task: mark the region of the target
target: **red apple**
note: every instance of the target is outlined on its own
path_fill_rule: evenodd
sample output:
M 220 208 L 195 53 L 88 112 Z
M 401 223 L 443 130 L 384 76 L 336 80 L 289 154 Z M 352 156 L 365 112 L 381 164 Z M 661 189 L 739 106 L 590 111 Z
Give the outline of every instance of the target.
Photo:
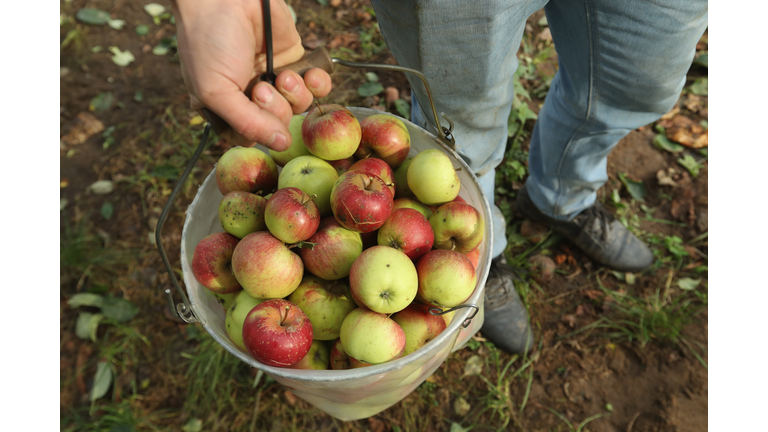
M 329 357 L 330 363 L 330 368 L 333 370 L 345 370 L 350 369 L 350 358 L 343 349 L 340 339 L 336 339 L 330 351 Z
M 361 126 L 354 114 L 346 108 L 337 104 L 318 104 L 310 109 L 302 125 L 302 135 L 306 148 L 314 155 L 327 161 L 344 159 L 353 155 L 360 143 L 361 135 Z
M 469 204 L 457 202 L 450 202 L 440 206 L 429 219 L 435 235 L 434 248 L 439 249 L 449 249 L 463 253 L 468 252 L 478 247 L 483 240 L 484 232 L 484 221 L 479 211 Z
M 313 200 L 314 196 L 309 196 L 298 188 L 292 187 L 288 187 L 277 190 L 267 202 L 264 215 L 266 226 L 273 235 L 285 243 L 294 243 L 306 240 L 316 232 L 320 222 L 320 214 L 317 206 Z
M 284 243 L 266 231 L 259 231 L 246 236 L 239 242 L 232 255 L 232 266 L 235 276 L 242 286 L 243 290 L 253 297 L 274 299 L 287 297 L 297 288 L 302 279 L 304 267 L 300 257 L 295 253 L 286 247 Z
M 395 116 L 388 114 L 376 114 L 363 119 L 360 123 L 362 135 L 360 144 L 354 155 L 360 159 L 374 157 L 382 159 L 394 169 L 400 166 L 408 156 L 411 147 L 410 136 L 405 124 Z
M 410 208 L 401 208 L 392 212 L 391 216 L 379 230 L 377 240 L 379 245 L 388 246 L 399 250 L 407 255 L 412 261 L 416 261 L 422 256 L 432 249 L 434 238 L 432 227 L 426 217 L 418 211 Z
M 278 175 L 277 166 L 269 155 L 254 147 L 234 147 L 223 154 L 216 165 L 216 178 L 218 187 L 223 196 L 234 190 L 244 191 L 264 195 L 273 191 L 277 186 Z
M 351 230 L 362 233 L 374 231 L 384 224 L 391 214 L 393 201 L 393 197 L 386 183 L 378 177 L 366 173 L 349 171 L 338 178 L 331 192 L 331 208 L 334 215 L 341 225 Z
M 338 338 L 341 325 L 347 314 L 357 307 L 352 298 L 348 282 L 338 281 L 327 281 L 311 275 L 306 275 L 297 289 L 287 299 L 299 307 L 308 317 L 313 326 L 314 340 L 332 340 Z
M 446 321 L 439 315 L 434 315 L 429 312 L 430 306 L 417 303 L 413 303 L 401 311 L 396 313 L 391 317 L 404 331 L 406 338 L 406 347 L 403 355 L 407 355 L 420 348 L 430 341 L 437 337 L 446 327 Z
M 423 256 L 416 265 L 419 280 L 417 302 L 443 308 L 450 308 L 461 304 L 471 296 L 476 286 L 476 275 L 474 267 L 467 257 L 461 253 L 449 250 L 435 249 Z
M 213 292 L 223 294 L 232 293 L 241 289 L 241 285 L 232 270 L 232 260 L 234 251 L 239 242 L 238 238 L 230 234 L 222 232 L 209 235 L 201 240 L 196 246 L 193 254 L 192 265 L 193 274 L 201 285 Z
M 264 217 L 264 210 L 267 202 L 266 198 L 249 192 L 239 191 L 232 191 L 225 195 L 219 205 L 219 220 L 222 227 L 225 231 L 239 238 L 256 231 L 261 231 L 266 229 Z
M 329 369 L 330 363 L 329 357 L 330 349 L 327 342 L 319 340 L 313 340 L 309 351 L 301 360 L 289 367 L 295 369 L 318 370 L 325 370 Z
M 248 352 L 258 361 L 268 366 L 283 367 L 289 367 L 298 362 L 307 355 L 312 344 L 313 333 L 311 324 L 309 320 L 299 307 L 283 299 L 272 299 L 255 306 L 247 315 L 243 325 L 243 342 Z
M 328 161 L 328 163 L 337 170 L 338 176 L 348 171 L 351 166 L 358 160 L 352 156 L 348 158 L 339 160 L 332 161 Z
M 323 279 L 330 280 L 337 280 L 348 276 L 351 267 L 354 261 L 363 252 L 363 244 L 360 233 L 348 229 L 340 225 L 333 215 L 321 220 L 318 230 L 306 241 L 315 244 L 312 248 L 300 248 L 299 253 L 307 271 Z
M 462 197 L 459 195 L 457 195 L 456 198 L 454 198 L 453 202 L 458 202 L 467 204 L 466 200 Z
M 475 268 L 477 271 L 477 267 L 479 263 L 480 249 L 479 247 L 478 247 L 469 252 L 464 253 L 464 255 L 468 258 Z
M 394 198 L 395 192 L 395 188 L 394 175 L 391 167 L 384 160 L 373 157 L 370 157 L 360 160 L 351 165 L 347 172 L 356 171 L 363 172 L 381 178 L 388 186 Z
M 431 207 L 424 204 L 414 198 L 396 198 L 393 202 L 393 213 L 396 209 L 403 208 L 411 208 L 416 210 L 423 214 L 428 220 L 434 212 Z

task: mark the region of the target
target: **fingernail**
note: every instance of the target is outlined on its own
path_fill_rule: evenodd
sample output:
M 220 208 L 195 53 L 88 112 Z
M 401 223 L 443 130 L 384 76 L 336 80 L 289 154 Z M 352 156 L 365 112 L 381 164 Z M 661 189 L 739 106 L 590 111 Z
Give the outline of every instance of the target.
M 256 98 L 265 105 L 271 102 L 273 98 L 273 93 L 271 89 L 270 89 L 268 85 L 262 85 L 257 87 L 256 94 Z
M 294 76 L 292 75 L 288 75 L 284 81 L 283 86 L 283 88 L 287 91 L 291 93 L 293 93 L 297 90 L 298 83 Z
M 270 145 L 271 148 L 276 151 L 283 151 L 287 149 L 287 138 L 281 133 L 276 133 L 272 138 Z
M 318 78 L 320 77 L 312 76 L 307 83 L 308 86 L 313 89 L 318 89 L 321 84 L 321 80 Z

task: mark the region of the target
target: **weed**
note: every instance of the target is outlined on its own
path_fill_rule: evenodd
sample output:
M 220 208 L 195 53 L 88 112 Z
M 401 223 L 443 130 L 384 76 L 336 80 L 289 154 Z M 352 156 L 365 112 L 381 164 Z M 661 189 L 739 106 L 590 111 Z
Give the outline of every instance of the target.
M 567 418 L 555 410 L 549 407 L 545 407 L 554 414 L 564 422 L 565 422 L 568 427 L 568 430 L 572 432 L 580 432 L 584 429 L 586 432 L 585 426 L 592 421 L 605 416 L 609 416 L 612 414 L 609 412 L 601 413 L 593 415 L 583 420 L 579 425 L 575 427 Z
M 97 404 L 94 409 L 104 414 L 93 420 L 87 412 L 88 408 L 71 410 L 69 414 L 62 417 L 60 423 L 62 432 L 125 431 L 145 430 L 160 431 L 170 430 L 157 424 L 164 420 L 179 415 L 174 410 L 166 409 L 161 409 L 150 412 L 138 408 L 138 396 L 126 399 L 117 404 L 113 403 Z

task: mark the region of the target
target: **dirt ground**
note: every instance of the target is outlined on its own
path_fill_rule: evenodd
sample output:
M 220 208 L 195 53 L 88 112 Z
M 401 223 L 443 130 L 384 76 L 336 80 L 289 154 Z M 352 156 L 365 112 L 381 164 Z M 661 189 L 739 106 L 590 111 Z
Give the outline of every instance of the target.
M 199 138 L 203 126 L 189 124 L 194 117 L 174 54 L 153 55 L 152 48 L 175 34 L 175 26 L 166 19 L 158 26 L 144 10 L 144 2 L 122 0 L 62 1 L 61 12 L 72 19 L 60 29 L 62 42 L 74 28 L 78 31 L 61 51 L 61 219 L 62 251 L 71 247 L 75 227 L 84 226 L 84 253 L 90 260 L 61 265 L 61 430 L 132 430 L 103 427 L 104 415 L 125 415 L 108 407 L 128 407 L 136 430 L 189 430 L 188 394 L 190 354 L 200 345 L 200 326 L 188 325 L 171 316 L 163 290 L 172 286 L 152 239 L 160 212 Z M 409 430 L 459 430 L 451 425 L 469 426 L 470 417 L 475 429 L 548 431 L 577 430 L 583 421 L 600 414 L 585 426 L 590 431 L 706 431 L 708 410 L 707 306 L 681 328 L 685 343 L 617 339 L 590 325 L 621 312 L 601 288 L 643 299 L 648 309 L 654 308 L 650 299 L 661 289 L 669 301 L 689 295 L 675 283 L 683 277 L 701 280 L 699 290 L 706 297 L 707 273 L 695 270 L 707 265 L 707 240 L 688 243 L 707 233 L 708 162 L 703 161 L 695 178 L 677 162 L 683 154 L 702 156 L 690 149 L 676 155 L 653 146 L 657 130 L 651 124 L 629 133 L 609 156 L 609 181 L 600 194 L 608 208 L 623 215 L 640 230 L 656 238 L 657 263 L 630 282 L 626 276 L 599 269 L 565 241 L 551 245 L 546 252 L 559 264 L 553 280 L 531 285 L 526 298 L 536 338 L 535 361 L 499 396 L 508 424 L 490 411 L 462 413 L 454 405 L 460 396 L 478 408 L 490 392 L 479 376 L 461 377 L 469 357 L 498 355 L 502 366 L 512 358 L 483 342 L 481 333 L 476 344 L 452 355 L 430 380 L 403 401 L 371 419 L 342 424 L 272 384 L 260 394 L 262 407 L 258 413 L 230 414 L 231 424 L 205 419 L 205 430 L 243 430 L 253 421 L 251 430 Z M 388 51 L 359 38 L 376 22 L 367 2 L 329 1 L 338 7 L 323 6 L 314 0 L 289 0 L 299 17 L 297 26 L 308 49 L 321 45 L 336 49 L 335 53 L 370 51 L 358 60 L 395 64 Z M 104 345 L 75 337 L 78 310 L 66 302 L 76 292 L 102 292 L 130 300 L 141 312 L 123 325 L 147 339 L 124 337 L 108 353 Z M 216 160 L 229 148 L 224 140 L 216 140 L 203 154 L 165 224 L 163 239 L 172 266 L 180 270 L 179 247 L 185 209 Z M 397 112 L 379 99 L 357 96 L 357 89 L 366 79 L 362 71 L 341 71 L 333 76 L 335 90 L 323 100 L 357 106 L 383 105 L 386 110 Z M 115 357 L 116 379 L 105 405 L 89 413 L 89 395 L 98 360 Z M 73 16 L 82 7 L 100 8 L 128 22 L 122 30 L 78 23 Z M 697 123 L 707 120 L 706 96 L 681 95 L 680 112 Z M 111 133 L 97 132 L 80 143 L 71 134 L 82 129 L 84 114 L 91 115 L 105 127 L 115 126 Z M 397 88 L 402 99 L 409 100 L 408 82 L 398 73 L 378 73 L 382 86 Z M 645 203 L 634 202 L 618 177 L 621 172 L 646 187 Z M 108 46 L 131 51 L 136 60 L 125 68 L 114 64 Z M 115 100 L 106 111 L 88 110 L 93 97 L 109 91 Z M 531 41 L 544 41 L 541 11 L 529 19 Z M 686 257 L 671 260 L 663 239 L 680 238 Z M 99 180 L 111 180 L 116 188 L 109 194 L 97 194 L 89 187 Z M 118 333 L 101 325 L 98 340 L 113 342 Z M 150 26 L 147 36 L 138 36 L 133 30 L 138 23 Z M 623 208 L 610 206 L 613 191 L 618 190 Z M 251 389 L 248 369 L 237 369 L 247 382 L 242 388 Z M 689 84 L 707 70 L 693 67 Z M 659 173 L 668 172 L 672 183 L 660 184 Z M 511 249 L 512 256 L 532 246 L 528 244 Z M 542 99 L 535 97 L 529 104 L 536 112 Z M 103 214 L 106 202 L 114 209 L 108 218 Z M 555 55 L 540 68 L 556 66 Z M 408 419 L 412 412 L 421 412 L 421 419 Z M 521 221 L 512 208 L 512 225 Z M 671 118 L 656 123 L 671 128 Z M 499 374 L 486 369 L 492 382 Z

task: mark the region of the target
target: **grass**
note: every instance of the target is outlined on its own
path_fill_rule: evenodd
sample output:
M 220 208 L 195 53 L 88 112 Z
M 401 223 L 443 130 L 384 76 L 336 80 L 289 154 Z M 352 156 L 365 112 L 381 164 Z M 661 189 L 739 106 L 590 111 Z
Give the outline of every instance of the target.
M 601 413 L 593 415 L 585 419 L 575 427 L 564 415 L 549 407 L 545 407 L 554 414 L 566 424 L 569 432 L 577 432 L 588 431 L 585 428 L 588 423 L 601 417 L 610 416 L 610 413 Z

